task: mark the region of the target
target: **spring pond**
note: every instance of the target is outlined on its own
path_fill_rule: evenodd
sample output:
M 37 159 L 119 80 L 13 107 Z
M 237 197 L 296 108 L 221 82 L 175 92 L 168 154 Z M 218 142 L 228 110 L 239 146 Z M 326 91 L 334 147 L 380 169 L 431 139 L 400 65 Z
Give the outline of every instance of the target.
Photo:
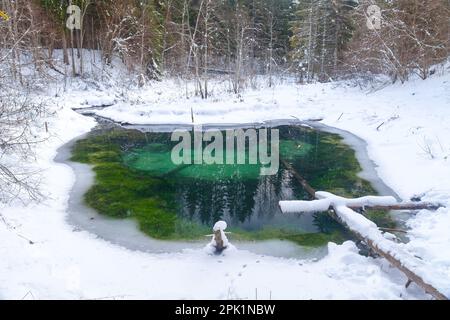
M 140 230 L 153 239 L 176 241 L 204 240 L 206 235 L 211 233 L 211 228 L 216 221 L 224 220 L 228 223 L 231 241 L 287 240 L 301 246 L 313 248 L 322 246 L 331 241 L 340 243 L 350 238 L 343 228 L 325 213 L 309 214 L 282 214 L 278 206 L 280 200 L 309 199 L 308 195 L 290 171 L 281 165 L 276 175 L 260 176 L 260 165 L 245 164 L 225 165 L 175 165 L 171 160 L 171 151 L 178 142 L 171 142 L 171 133 L 154 130 L 127 129 L 110 125 L 97 127 L 85 137 L 75 142 L 71 150 L 71 161 L 91 165 L 95 174 L 93 185 L 84 194 L 84 202 L 99 213 L 120 220 L 135 220 Z M 279 130 L 280 146 L 280 157 L 289 163 L 316 189 L 329 191 L 342 196 L 361 196 L 378 193 L 370 182 L 360 177 L 361 167 L 355 155 L 355 151 L 346 144 L 340 135 L 298 125 L 282 125 L 275 128 Z M 380 226 L 392 227 L 396 224 L 388 213 L 373 211 L 366 214 Z

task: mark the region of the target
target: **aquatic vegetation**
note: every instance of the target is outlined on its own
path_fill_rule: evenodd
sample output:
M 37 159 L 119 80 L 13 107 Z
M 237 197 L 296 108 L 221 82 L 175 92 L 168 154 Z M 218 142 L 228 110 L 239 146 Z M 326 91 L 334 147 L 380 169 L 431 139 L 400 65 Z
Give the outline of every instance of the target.
M 350 237 L 345 230 L 325 213 L 308 216 L 283 215 L 278 208 L 278 200 L 306 199 L 307 195 L 289 171 L 281 167 L 278 173 L 272 176 L 260 176 L 260 165 L 243 164 L 239 165 L 174 165 L 171 160 L 171 150 L 174 145 L 168 133 L 146 133 L 114 127 L 96 130 L 74 145 L 71 160 L 92 165 L 96 176 L 95 183 L 85 195 L 86 204 L 103 214 L 116 218 L 132 218 L 137 220 L 142 231 L 154 238 L 170 240 L 187 240 L 202 239 L 210 230 L 215 221 L 223 219 L 229 222 L 234 240 L 260 240 L 279 239 L 291 241 L 309 247 L 323 246 L 330 241 L 341 243 Z M 286 126 L 280 128 L 280 155 L 305 177 L 317 189 L 330 191 L 343 196 L 359 196 L 376 193 L 368 182 L 356 176 L 361 169 L 352 149 L 342 143 L 340 136 L 299 127 Z M 376 223 L 391 227 L 393 223 L 386 212 L 368 212 Z

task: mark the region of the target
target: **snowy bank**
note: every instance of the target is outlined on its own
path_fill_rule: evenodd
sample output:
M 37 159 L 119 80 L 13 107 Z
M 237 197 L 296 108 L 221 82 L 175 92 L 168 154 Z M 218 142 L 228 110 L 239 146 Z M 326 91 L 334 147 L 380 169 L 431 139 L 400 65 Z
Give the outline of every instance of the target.
M 42 184 L 50 197 L 42 203 L 26 207 L 16 203 L 2 208 L 1 213 L 7 224 L 0 223 L 0 255 L 8 258 L 0 260 L 0 298 L 9 299 L 33 298 L 120 299 L 134 298 L 151 299 L 253 299 L 256 287 L 260 298 L 285 299 L 396 299 L 430 298 L 415 286 L 405 289 L 406 278 L 382 260 L 360 256 L 355 245 L 350 241 L 340 246 L 329 244 L 329 254 L 319 261 L 273 258 L 236 249 L 226 250 L 223 256 L 210 256 L 203 250 L 189 250 L 176 254 L 150 254 L 123 249 L 70 226 L 66 223 L 68 194 L 73 184 L 74 175 L 69 167 L 52 162 L 58 147 L 94 126 L 93 120 L 73 112 L 70 108 L 97 106 L 115 103 L 111 107 L 93 109 L 97 114 L 117 121 L 135 123 L 190 123 L 192 109 L 196 123 L 227 123 L 260 122 L 273 119 L 300 119 L 323 118 L 325 124 L 350 131 L 367 141 L 369 154 L 378 166 L 378 174 L 404 199 L 421 193 L 424 200 L 450 204 L 450 167 L 448 161 L 450 153 L 450 75 L 400 85 L 394 85 L 370 94 L 351 87 L 320 84 L 306 86 L 280 85 L 274 88 L 244 93 L 242 98 L 231 97 L 217 89 L 211 101 L 203 101 L 193 98 L 184 101 L 181 87 L 174 82 L 162 82 L 145 91 L 129 91 L 125 100 L 111 93 L 96 91 L 73 91 L 54 99 L 64 107 L 56 110 L 57 116 L 49 120 L 49 127 L 54 137 L 39 147 L 37 166 L 45 171 Z M 428 262 L 442 274 L 450 276 L 450 209 L 442 208 L 436 212 L 422 211 L 408 221 L 410 242 L 403 247 L 407 252 Z M 23 237 L 30 239 L 35 243 L 30 245 Z

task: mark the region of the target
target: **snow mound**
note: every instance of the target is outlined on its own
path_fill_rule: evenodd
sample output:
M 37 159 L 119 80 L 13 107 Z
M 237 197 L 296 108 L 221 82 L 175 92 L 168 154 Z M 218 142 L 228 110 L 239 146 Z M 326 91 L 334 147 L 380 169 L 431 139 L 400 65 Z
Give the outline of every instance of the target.
M 215 232 L 220 230 L 222 231 L 226 230 L 227 226 L 227 223 L 224 221 L 219 221 L 214 225 L 213 230 L 214 232 L 215 230 Z

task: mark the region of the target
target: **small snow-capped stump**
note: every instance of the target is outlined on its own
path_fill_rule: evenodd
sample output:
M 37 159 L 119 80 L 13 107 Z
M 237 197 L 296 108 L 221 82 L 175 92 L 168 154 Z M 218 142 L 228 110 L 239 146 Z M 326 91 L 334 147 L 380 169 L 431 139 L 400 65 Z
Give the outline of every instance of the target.
M 216 253 L 220 253 L 228 247 L 228 240 L 226 236 L 225 231 L 227 227 L 227 223 L 224 221 L 219 221 L 214 225 L 213 230 L 214 234 L 213 235 L 212 246 L 216 248 Z

